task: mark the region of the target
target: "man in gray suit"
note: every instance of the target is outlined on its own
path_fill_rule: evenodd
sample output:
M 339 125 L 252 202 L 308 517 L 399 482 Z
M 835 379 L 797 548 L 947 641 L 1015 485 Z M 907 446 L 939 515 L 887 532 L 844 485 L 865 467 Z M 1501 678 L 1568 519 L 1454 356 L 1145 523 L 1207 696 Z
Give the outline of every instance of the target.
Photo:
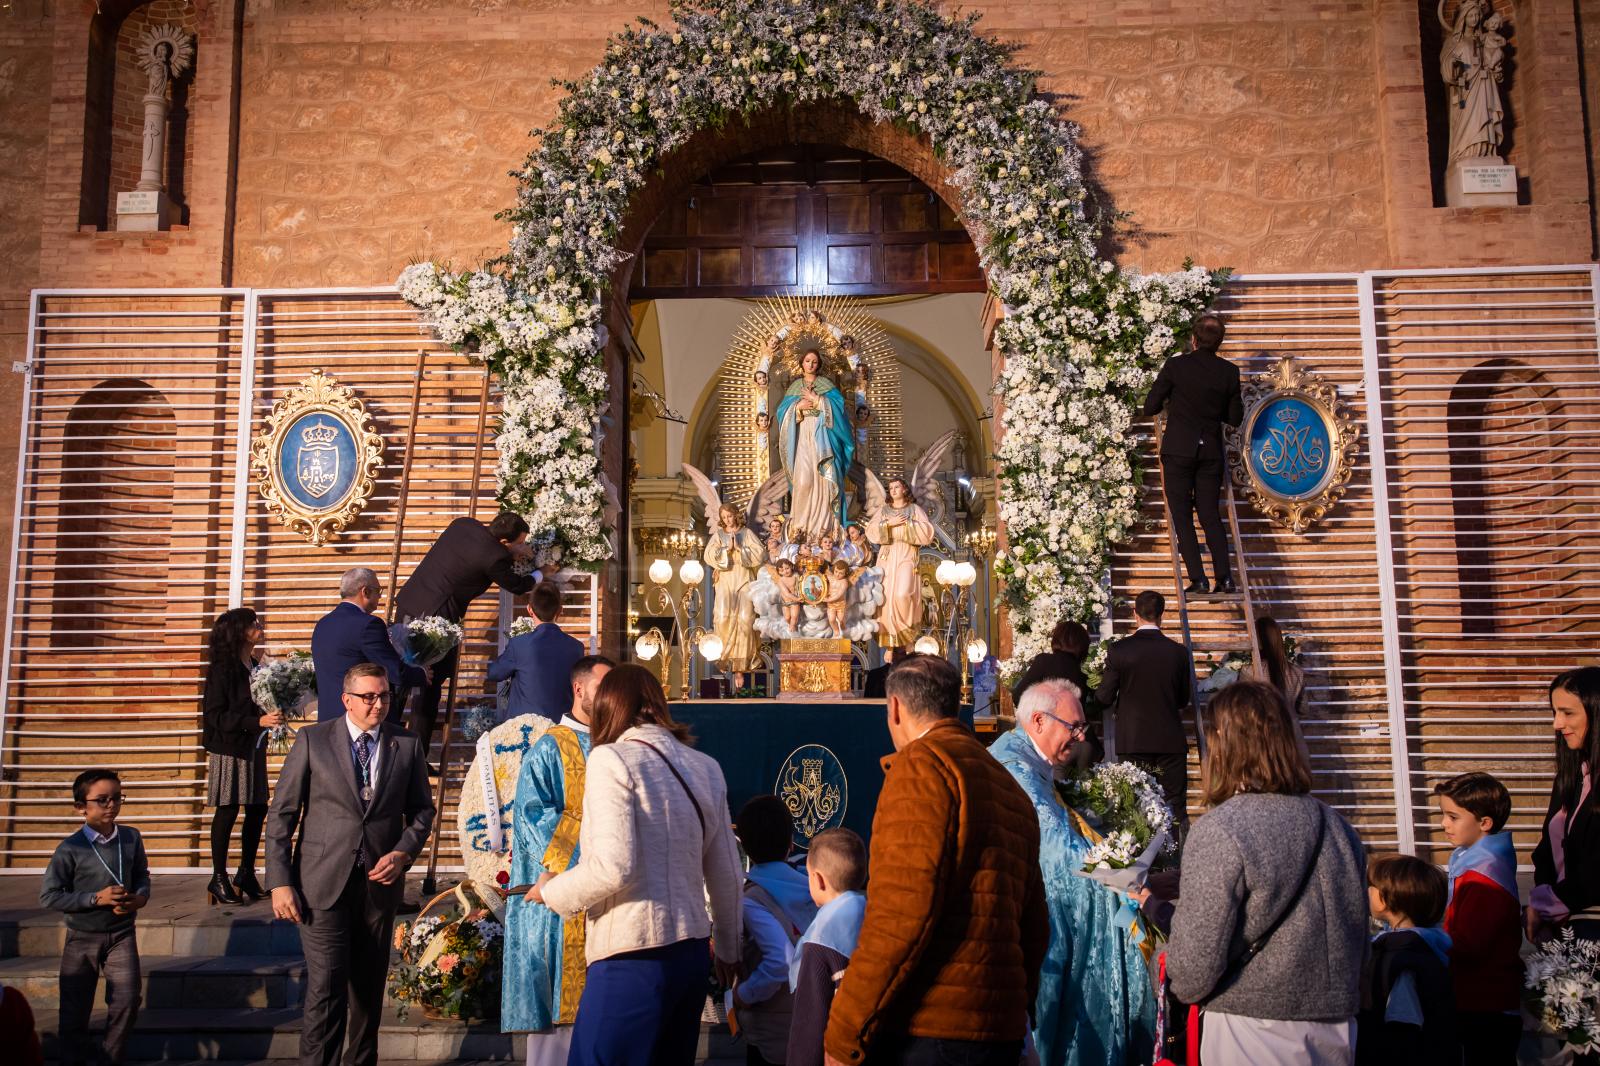
M 403 892 L 405 871 L 421 852 L 435 818 L 424 753 L 417 736 L 385 722 L 390 694 L 386 669 L 370 662 L 352 666 L 343 677 L 344 716 L 301 728 L 279 776 L 267 823 L 267 878 L 275 917 L 299 923 L 309 979 L 304 1000 L 300 1063 L 319 1066 L 351 1066 L 375 1066 L 393 919 Z M 348 1012 L 349 1049 L 344 1051 Z

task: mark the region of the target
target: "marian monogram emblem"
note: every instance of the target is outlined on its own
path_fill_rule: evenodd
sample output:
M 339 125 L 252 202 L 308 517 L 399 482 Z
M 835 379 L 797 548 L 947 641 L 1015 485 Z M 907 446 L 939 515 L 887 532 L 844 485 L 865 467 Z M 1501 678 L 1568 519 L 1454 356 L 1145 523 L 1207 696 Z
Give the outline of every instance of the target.
M 1268 441 L 1261 451 L 1261 464 L 1264 472 L 1296 486 L 1321 475 L 1326 466 L 1327 454 L 1326 440 L 1322 438 L 1310 439 L 1313 425 L 1300 423 L 1301 411 L 1297 408 L 1287 407 L 1274 413 L 1274 420 L 1282 424 L 1268 427 Z
M 1351 477 L 1359 439 L 1356 424 L 1333 384 L 1295 365 L 1293 358 L 1285 355 L 1272 372 L 1252 377 L 1243 388 L 1245 415 L 1238 430 L 1227 429 L 1233 483 L 1260 512 L 1276 524 L 1300 534 L 1323 517 L 1342 496 Z
M 260 492 L 272 512 L 289 528 L 301 533 L 314 545 L 318 546 L 347 527 L 358 516 L 372 495 L 375 478 L 383 463 L 384 440 L 372 427 L 367 409 L 352 390 L 317 371 L 277 401 L 252 445 L 251 460 Z
M 315 423 L 301 431 L 301 440 L 297 456 L 296 473 L 300 486 L 312 497 L 322 499 L 339 481 L 339 449 L 336 443 L 341 430 L 318 419 Z
M 847 805 L 847 783 L 842 765 L 832 751 L 822 745 L 805 745 L 790 754 L 780 769 L 773 791 L 783 800 L 794 821 L 794 841 L 799 848 L 809 847 L 810 840 L 822 831 L 842 824 Z

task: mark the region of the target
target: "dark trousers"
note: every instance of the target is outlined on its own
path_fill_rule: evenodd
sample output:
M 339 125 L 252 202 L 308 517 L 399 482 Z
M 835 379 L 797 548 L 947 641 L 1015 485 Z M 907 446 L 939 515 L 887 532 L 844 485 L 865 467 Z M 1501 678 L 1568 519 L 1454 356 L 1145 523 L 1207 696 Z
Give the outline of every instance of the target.
M 141 974 L 134 927 L 115 932 L 99 933 L 68 929 L 61 959 L 59 981 L 59 1029 L 62 1043 L 61 1064 L 69 1066 L 98 1060 L 88 1028 L 99 978 L 104 977 L 107 1023 L 103 1046 L 105 1059 L 114 1064 L 122 1063 L 127 1042 L 137 1018 L 141 995 Z
M 1457 1028 L 1462 1045 L 1464 1066 L 1515 1066 L 1522 1030 L 1521 1015 L 1498 1012 L 1459 1011 L 1457 1015 Z
M 711 964 L 709 939 L 701 938 L 609 957 L 588 965 L 586 981 L 574 1022 L 568 1066 L 691 1066 L 696 1060 L 701 1014 L 708 995 Z
M 380 905 L 364 868 L 353 867 L 343 892 L 331 910 L 305 909 L 300 937 L 307 966 L 307 985 L 304 999 L 300 1057 L 301 1066 L 337 1066 L 342 1057 L 345 1066 L 375 1066 L 378 1061 L 378 1035 L 390 955 L 390 944 L 394 913 L 391 905 Z
M 1229 546 L 1220 508 L 1224 461 L 1221 456 L 1191 458 L 1163 455 L 1161 459 L 1164 491 L 1173 528 L 1190 582 L 1206 581 L 1201 554 L 1194 527 L 1194 514 L 1197 508 L 1200 522 L 1211 557 L 1213 573 L 1218 584 L 1231 579 Z
M 1021 1060 L 1023 1041 L 973 1041 L 912 1037 L 901 1041 L 896 1041 L 868 1054 L 867 1061 L 873 1065 L 894 1063 L 900 1066 L 1015 1066 Z
M 1143 753 L 1118 751 L 1118 761 L 1135 763 L 1154 774 L 1181 830 L 1187 823 L 1187 753 Z
M 420 738 L 425 758 L 429 751 L 444 687 L 457 669 L 459 646 L 432 667 L 432 682 L 418 687 L 401 686 L 391 701 L 387 720 L 398 726 L 403 725 L 403 713 L 407 702 L 415 692 L 410 729 Z

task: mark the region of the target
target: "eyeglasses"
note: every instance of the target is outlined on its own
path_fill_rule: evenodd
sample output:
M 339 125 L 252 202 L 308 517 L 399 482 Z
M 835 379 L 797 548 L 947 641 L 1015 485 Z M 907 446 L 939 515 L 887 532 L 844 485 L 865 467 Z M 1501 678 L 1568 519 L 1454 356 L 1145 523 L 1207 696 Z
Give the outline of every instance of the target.
M 86 804 L 93 804 L 102 808 L 108 808 L 121 805 L 124 801 L 124 795 L 121 793 L 114 793 L 110 795 L 102 797 L 88 797 L 85 801 Z
M 391 693 L 387 690 L 379 692 L 365 693 L 353 692 L 346 690 L 345 695 L 353 697 L 359 700 L 366 706 L 370 708 L 380 703 L 385 703 L 390 699 Z
M 1067 727 L 1071 738 L 1074 742 L 1082 740 L 1087 736 L 1088 726 L 1086 722 L 1069 722 L 1051 713 L 1040 711 L 1044 716 L 1050 718 Z

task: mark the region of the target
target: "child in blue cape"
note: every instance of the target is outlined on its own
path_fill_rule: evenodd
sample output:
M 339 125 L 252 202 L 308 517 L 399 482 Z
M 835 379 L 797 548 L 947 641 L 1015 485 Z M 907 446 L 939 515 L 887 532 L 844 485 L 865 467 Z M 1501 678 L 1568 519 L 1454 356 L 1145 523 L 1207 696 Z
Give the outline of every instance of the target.
M 857 941 L 865 913 L 868 854 L 863 839 L 851 830 L 840 828 L 823 831 L 813 838 L 806 863 L 811 899 L 820 909 L 797 946 L 790 972 L 790 985 L 794 995 L 793 1012 L 785 1066 L 824 1066 L 824 1036 L 833 997 Z
M 1405 1063 L 1409 1066 L 1460 1066 L 1461 1053 L 1449 967 L 1450 938 L 1440 925 L 1445 913 L 1448 886 L 1443 873 L 1434 865 L 1410 855 L 1383 855 L 1368 862 L 1369 907 L 1374 918 L 1387 927 L 1373 938 L 1363 984 L 1356 1050 L 1356 1066 Z

